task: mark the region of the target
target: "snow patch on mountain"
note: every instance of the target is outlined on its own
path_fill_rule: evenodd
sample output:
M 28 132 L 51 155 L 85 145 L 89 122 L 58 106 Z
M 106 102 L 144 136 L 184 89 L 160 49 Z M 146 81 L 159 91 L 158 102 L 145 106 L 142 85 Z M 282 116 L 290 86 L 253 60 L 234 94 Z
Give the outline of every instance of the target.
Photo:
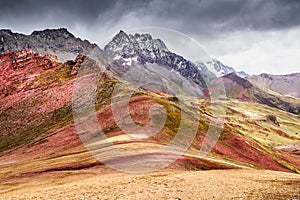
M 183 76 L 188 79 L 200 85 L 205 89 L 205 82 L 201 73 L 201 72 L 195 64 L 181 56 L 170 51 L 162 40 L 158 39 L 154 39 L 150 34 L 141 34 L 137 33 L 133 34 L 128 34 L 121 30 L 104 48 L 105 53 L 111 58 L 111 63 L 110 68 L 117 72 L 123 72 L 129 69 L 122 67 L 128 66 L 135 62 L 142 65 L 147 64 L 156 64 L 167 68 L 170 70 L 172 69 L 178 72 Z
M 238 72 L 233 68 L 223 64 L 223 63 L 216 59 L 212 58 L 212 61 L 205 62 L 205 63 L 197 61 L 196 64 L 199 70 L 203 73 L 205 73 L 209 75 L 209 76 L 213 76 L 213 74 L 220 76 L 224 76 L 231 73 L 235 73 L 239 76 L 244 78 L 249 76 L 246 72 L 242 71 Z

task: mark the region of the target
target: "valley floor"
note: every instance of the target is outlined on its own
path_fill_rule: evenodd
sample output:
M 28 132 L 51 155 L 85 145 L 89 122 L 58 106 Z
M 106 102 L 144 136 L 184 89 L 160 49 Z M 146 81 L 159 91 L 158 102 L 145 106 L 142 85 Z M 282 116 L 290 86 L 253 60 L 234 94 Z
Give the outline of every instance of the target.
M 0 184 L 0 199 L 300 199 L 300 175 L 288 173 L 264 170 L 244 169 L 211 170 L 203 171 L 167 170 L 144 174 L 128 174 L 112 171 L 108 169 L 101 169 L 93 168 L 93 169 L 73 171 L 50 172 L 30 177 L 24 177 L 13 180 L 8 180 Z

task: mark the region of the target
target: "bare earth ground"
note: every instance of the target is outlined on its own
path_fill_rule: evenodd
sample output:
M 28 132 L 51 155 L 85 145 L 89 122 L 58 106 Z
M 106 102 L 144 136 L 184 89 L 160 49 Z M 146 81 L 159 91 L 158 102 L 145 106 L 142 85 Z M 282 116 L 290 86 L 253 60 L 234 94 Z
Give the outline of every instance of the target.
M 262 170 L 233 169 L 229 170 L 188 171 L 176 170 L 167 170 L 144 174 L 129 174 L 112 171 L 108 169 L 100 169 L 95 168 L 87 170 L 50 172 L 30 177 L 24 177 L 0 183 L 0 199 L 296 199 L 300 199 L 300 175 L 290 173 Z

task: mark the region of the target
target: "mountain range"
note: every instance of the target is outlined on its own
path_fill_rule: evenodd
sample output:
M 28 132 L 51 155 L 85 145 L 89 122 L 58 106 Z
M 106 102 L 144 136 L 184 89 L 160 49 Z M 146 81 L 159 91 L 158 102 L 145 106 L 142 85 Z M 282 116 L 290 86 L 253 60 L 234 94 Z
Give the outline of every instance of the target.
M 255 75 L 247 78 L 250 81 L 258 87 L 268 89 L 279 93 L 284 95 L 288 95 L 300 98 L 300 90 L 299 92 L 300 84 L 300 73 L 292 73 L 294 74 L 282 75 L 277 75 L 265 74 Z
M 26 35 L 18 33 L 14 33 L 8 29 L 4 29 L 0 30 L 0 54 L 7 52 L 19 51 L 25 49 L 31 49 L 35 52 L 38 52 L 42 54 L 48 53 L 50 54 L 54 54 L 59 57 L 61 61 L 65 61 L 70 59 L 74 59 L 78 54 L 85 54 L 89 53 L 93 51 L 97 51 L 101 53 L 102 51 L 96 44 L 92 44 L 88 41 L 77 38 L 65 28 L 60 28 L 58 29 L 48 29 L 41 31 L 33 31 L 30 35 Z
M 175 143 L 179 147 L 192 137 L 188 148 L 165 169 L 180 170 L 243 169 L 264 169 L 295 173 L 300 173 L 300 103 L 297 85 L 299 74 L 276 76 L 266 74 L 251 76 L 243 72 L 239 73 L 215 59 L 208 63 L 198 62 L 194 63 L 170 50 L 163 41 L 144 33 L 128 34 L 123 31 L 118 32 L 103 49 L 94 44 L 76 37 L 65 29 L 49 29 L 42 31 L 35 31 L 29 35 L 18 34 L 8 30 L 0 30 L 0 179 L 5 187 L 0 189 L 4 193 L 21 187 L 28 179 L 54 176 L 52 180 L 63 179 L 73 173 L 77 175 L 86 173 L 93 176 L 99 172 L 115 173 L 104 164 L 125 168 L 131 172 L 135 170 L 146 171 L 153 166 L 160 166 L 164 161 L 168 161 L 177 156 L 181 148 L 163 149 L 167 145 Z M 154 84 L 132 87 L 128 82 L 136 80 L 154 80 Z M 214 140 L 216 142 L 206 157 L 199 157 L 199 151 Z M 226 95 L 212 100 L 211 94 L 224 86 Z M 211 63 L 221 76 L 216 76 L 208 70 Z M 103 131 L 95 130 L 91 124 L 97 120 Z M 117 148 L 136 154 L 117 154 Z M 184 92 L 179 94 L 166 88 L 170 87 Z M 127 102 L 121 98 L 129 94 L 131 100 Z M 123 112 L 123 106 L 128 103 L 128 112 Z M 78 95 L 74 94 L 78 86 L 82 86 Z M 94 104 L 90 107 L 84 105 L 93 100 Z M 208 130 L 213 130 L 212 135 L 207 139 Z M 227 108 L 221 112 L 224 104 Z M 181 138 L 175 138 L 181 132 Z M 134 133 L 126 133 L 131 131 L 133 126 Z M 94 96 L 88 92 L 94 91 Z M 221 130 L 219 136 L 216 130 Z M 132 70 L 133 74 L 126 75 Z M 168 84 L 167 77 L 172 84 Z
M 293 113 L 299 113 L 300 107 L 296 99 L 274 95 L 273 96 L 272 92 L 298 97 L 297 88 L 299 84 L 298 74 L 294 74 L 283 76 L 275 76 L 264 74 L 256 76 L 250 76 L 244 72 L 237 72 L 231 67 L 227 66 L 215 59 L 206 63 L 198 62 L 194 63 L 170 51 L 162 40 L 152 38 L 151 34 L 141 34 L 137 33 L 133 35 L 121 31 L 113 37 L 111 41 L 104 47 L 104 50 L 100 49 L 96 44 L 92 44 L 86 40 L 81 40 L 63 28 L 58 29 L 47 29 L 43 31 L 34 31 L 31 35 L 26 35 L 15 33 L 9 30 L 0 30 L 0 53 L 16 51 L 29 48 L 36 52 L 43 54 L 51 53 L 57 56 L 62 61 L 66 61 L 67 57 L 74 59 L 79 54 L 86 54 L 100 59 L 106 66 L 110 70 L 120 75 L 125 74 L 133 65 L 156 64 L 177 72 L 188 80 L 190 80 L 200 86 L 200 90 L 204 91 L 207 87 L 206 82 L 217 77 L 209 71 L 207 66 L 212 64 L 215 70 L 222 76 L 218 82 L 226 85 L 226 94 L 232 98 L 247 99 L 266 104 L 270 106 L 286 110 Z M 249 91 L 247 79 L 252 83 L 251 87 L 254 92 L 248 92 L 247 97 L 242 97 L 241 93 L 246 94 L 247 92 L 238 91 L 237 88 L 232 88 L 234 84 L 238 85 L 244 91 Z M 230 79 L 231 83 L 227 85 L 225 79 Z M 230 75 L 233 73 L 239 76 Z M 175 79 L 180 79 L 178 75 Z

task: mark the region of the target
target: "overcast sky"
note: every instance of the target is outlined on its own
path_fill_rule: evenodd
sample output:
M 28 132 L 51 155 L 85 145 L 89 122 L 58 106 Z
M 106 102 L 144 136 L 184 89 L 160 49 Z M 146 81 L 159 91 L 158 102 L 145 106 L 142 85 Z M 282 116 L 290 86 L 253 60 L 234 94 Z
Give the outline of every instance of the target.
M 218 1 L 210 0 L 187 0 L 183 1 L 175 0 L 166 1 L 160 0 L 143 1 L 139 0 L 116 1 L 112 0 L 103 1 L 97 0 L 67 0 L 63 1 L 55 0 L 44 1 L 36 0 L 22 0 L 16 1 L 2 0 L 0 10 L 0 28 L 8 28 L 14 31 L 29 34 L 34 30 L 49 28 L 65 27 L 75 35 L 83 39 L 87 39 L 100 45 L 122 29 L 126 31 L 139 27 L 159 27 L 172 29 L 183 33 L 193 38 L 199 42 L 209 55 L 220 60 L 225 64 L 232 66 L 238 70 L 243 70 L 251 74 L 267 73 L 278 74 L 285 74 L 293 72 L 300 72 L 299 62 L 300 50 L 300 1 L 294 0 L 250 0 L 230 1 L 222 0 Z

